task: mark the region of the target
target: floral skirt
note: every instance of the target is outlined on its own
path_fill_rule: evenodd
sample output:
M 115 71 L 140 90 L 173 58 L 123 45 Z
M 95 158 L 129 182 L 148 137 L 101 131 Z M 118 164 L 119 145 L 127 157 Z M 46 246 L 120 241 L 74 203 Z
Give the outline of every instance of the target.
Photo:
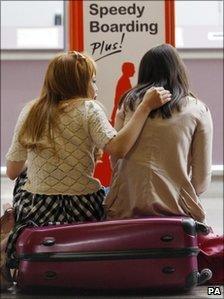
M 15 225 L 13 230 L 9 237 L 6 250 L 7 254 L 8 264 L 9 268 L 15 268 L 17 264 L 16 260 L 15 247 L 17 239 L 24 228 L 28 226 L 43 226 L 59 224 L 65 224 L 77 222 L 94 221 L 105 220 L 105 215 L 104 210 L 102 205 L 105 195 L 104 189 L 101 189 L 95 193 L 84 195 L 50 195 L 34 194 L 22 189 L 27 179 L 26 170 L 17 178 L 13 193 L 13 205 L 15 213 Z

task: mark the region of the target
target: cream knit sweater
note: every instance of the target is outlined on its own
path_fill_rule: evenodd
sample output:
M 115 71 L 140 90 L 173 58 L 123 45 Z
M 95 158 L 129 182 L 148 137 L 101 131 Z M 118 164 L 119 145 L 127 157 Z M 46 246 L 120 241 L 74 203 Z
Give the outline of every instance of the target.
M 110 124 L 103 110 L 97 102 L 93 100 L 85 99 L 87 100 L 79 100 L 73 105 L 69 106 L 61 113 L 58 132 L 55 132 L 55 140 L 57 157 L 54 155 L 50 146 L 47 142 L 46 136 L 44 136 L 42 142 L 49 147 L 39 152 L 28 150 L 21 145 L 18 140 L 18 135 L 21 127 L 32 105 L 31 101 L 25 106 L 20 115 L 16 125 L 11 146 L 6 156 L 7 160 L 16 161 L 27 161 L 28 171 L 27 169 L 28 180 L 24 187 L 24 189 L 32 193 L 39 194 L 45 194 L 49 195 L 54 194 L 74 195 L 89 194 L 98 191 L 101 187 L 99 180 L 93 178 L 94 164 L 94 151 L 95 147 L 103 149 L 110 139 L 114 137 L 117 132 Z

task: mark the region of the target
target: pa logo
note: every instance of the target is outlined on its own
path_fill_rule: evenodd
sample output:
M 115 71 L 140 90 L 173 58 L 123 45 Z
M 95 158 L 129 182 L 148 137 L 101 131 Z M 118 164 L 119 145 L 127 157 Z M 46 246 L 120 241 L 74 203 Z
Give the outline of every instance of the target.
M 207 290 L 207 294 L 210 295 L 221 295 L 221 291 L 220 287 L 208 287 Z

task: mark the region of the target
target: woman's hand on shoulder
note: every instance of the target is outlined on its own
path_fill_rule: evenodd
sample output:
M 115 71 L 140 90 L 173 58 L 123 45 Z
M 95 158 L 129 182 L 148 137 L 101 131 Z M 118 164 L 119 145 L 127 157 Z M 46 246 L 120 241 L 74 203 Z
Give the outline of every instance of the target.
M 141 105 L 145 106 L 145 108 L 150 110 L 151 111 L 156 109 L 162 106 L 171 100 L 171 95 L 170 91 L 165 89 L 162 87 L 150 87 L 146 92 L 141 103 Z

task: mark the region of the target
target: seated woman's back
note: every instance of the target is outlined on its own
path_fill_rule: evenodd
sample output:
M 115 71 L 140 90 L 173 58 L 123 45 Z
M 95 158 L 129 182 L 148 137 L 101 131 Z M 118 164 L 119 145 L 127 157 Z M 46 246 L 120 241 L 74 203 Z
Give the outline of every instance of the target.
M 68 105 L 66 101 L 63 107 L 57 107 L 57 113 L 55 117 L 59 120 L 57 124 L 57 128 L 54 132 L 54 144 L 50 143 L 47 134 L 47 128 L 38 143 L 42 145 L 41 150 L 27 150 L 17 141 L 11 146 L 7 157 L 13 159 L 17 155 L 22 159 L 27 158 L 27 168 L 28 179 L 25 185 L 26 190 L 32 193 L 43 194 L 56 194 L 74 195 L 89 194 L 97 191 L 101 186 L 98 180 L 92 177 L 92 173 L 94 166 L 94 151 L 95 145 L 102 147 L 108 142 L 109 138 L 114 136 L 116 130 L 107 128 L 107 121 L 100 106 L 94 100 L 86 99 L 76 99 Z M 24 107 L 19 119 L 16 130 L 16 137 L 19 133 L 19 131 L 32 107 L 37 101 L 31 101 Z
M 137 141 L 124 159 L 118 161 L 114 168 L 113 178 L 110 190 L 106 198 L 105 203 L 108 219 L 118 219 L 140 217 L 156 215 L 187 215 L 199 221 L 205 221 L 205 213 L 197 196 L 206 190 L 210 181 L 211 175 L 212 133 L 212 122 L 209 110 L 202 102 L 191 96 L 188 95 L 179 101 L 179 109 L 173 109 L 170 117 L 164 117 L 160 114 L 157 114 L 153 117 L 149 117 Z M 127 123 L 135 109 L 129 109 L 130 105 L 122 105 L 126 108 L 122 108 L 118 114 L 122 121 L 123 125 Z M 140 88 L 137 86 L 136 91 L 139 92 Z M 137 99 L 134 106 L 138 101 Z
M 204 158 L 202 153 L 204 146 L 206 149 L 206 138 L 203 133 L 206 130 L 210 131 L 210 113 L 203 103 L 193 98 L 188 97 L 186 105 L 181 112 L 173 113 L 172 117 L 168 119 L 162 119 L 161 117 L 149 118 L 146 123 L 139 138 L 133 147 L 123 160 L 119 160 L 115 168 L 111 189 L 106 200 L 107 214 L 109 219 L 120 218 L 140 217 L 146 215 L 176 215 L 187 214 L 200 221 L 204 220 L 205 215 L 198 198 L 197 193 L 203 192 L 210 180 L 210 171 L 208 171 L 207 176 L 200 177 L 200 173 L 203 172 L 203 168 L 210 170 L 210 165 L 203 165 Z M 199 151 L 202 155 L 198 157 L 201 161 L 197 160 L 197 165 L 192 165 L 193 160 Z M 125 117 L 125 124 L 133 112 L 129 112 Z M 194 146 L 194 142 L 195 137 L 198 144 L 196 149 Z M 203 127 L 203 132 L 199 130 Z M 210 155 L 209 151 L 205 154 Z

